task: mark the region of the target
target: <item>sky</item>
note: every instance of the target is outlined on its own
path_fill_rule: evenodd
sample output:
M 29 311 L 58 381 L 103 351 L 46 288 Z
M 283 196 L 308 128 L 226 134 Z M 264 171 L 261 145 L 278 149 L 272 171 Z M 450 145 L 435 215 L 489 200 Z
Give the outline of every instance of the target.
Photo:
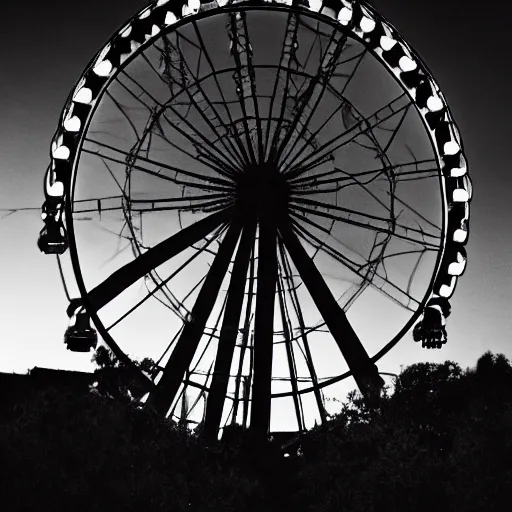
M 512 359 L 508 333 L 512 330 L 511 299 L 512 286 L 510 220 L 512 216 L 512 178 L 509 172 L 509 146 L 512 134 L 507 113 L 512 113 L 512 103 L 509 96 L 511 78 L 506 69 L 511 7 L 507 2 L 491 13 L 461 0 L 417 0 L 413 2 L 378 0 L 373 3 L 426 62 L 445 95 L 461 133 L 473 183 L 467 269 L 451 301 L 452 313 L 447 324 L 449 342 L 441 351 L 428 351 L 413 342 L 409 335 L 378 363 L 380 371 L 396 373 L 404 366 L 417 362 L 453 360 L 465 367 L 473 365 L 484 351 L 500 352 Z M 147 3 L 139 0 L 79 1 L 49 0 L 43 3 L 30 0 L 26 2 L 11 2 L 4 6 L 0 36 L 0 60 L 3 69 L 0 78 L 0 209 L 39 207 L 43 200 L 43 176 L 48 163 L 48 149 L 62 108 L 71 89 L 93 55 L 127 19 Z M 6 215 L 0 221 L 0 305 L 3 319 L 0 341 L 0 371 L 24 372 L 33 366 L 82 370 L 91 370 L 90 356 L 67 352 L 62 340 L 67 321 L 65 311 L 67 304 L 54 258 L 41 254 L 36 245 L 37 235 L 42 226 L 37 209 Z

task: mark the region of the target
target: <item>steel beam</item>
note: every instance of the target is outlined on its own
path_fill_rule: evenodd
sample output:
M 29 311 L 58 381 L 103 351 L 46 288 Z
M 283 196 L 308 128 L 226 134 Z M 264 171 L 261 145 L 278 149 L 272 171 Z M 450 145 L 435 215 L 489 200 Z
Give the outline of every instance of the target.
M 265 216 L 259 224 L 258 264 L 257 275 L 257 289 L 255 319 L 254 346 L 254 372 L 251 409 L 250 429 L 256 437 L 261 438 L 268 436 L 270 426 L 271 384 L 273 348 L 274 305 L 275 301 L 277 274 L 277 235 L 275 222 L 270 218 Z
M 89 303 L 93 311 L 97 312 L 135 282 L 159 266 L 189 247 L 198 242 L 227 220 L 232 213 L 232 209 L 228 208 L 202 219 L 194 224 L 176 233 L 147 251 L 134 260 L 117 270 L 104 281 L 89 292 L 88 297 Z
M 304 429 L 301 411 L 301 403 L 298 391 L 295 361 L 291 339 L 291 333 L 289 327 L 286 305 L 284 287 L 282 284 L 282 278 L 278 278 L 277 282 L 279 303 L 281 314 L 282 323 L 285 342 L 285 346 L 287 355 L 288 365 L 292 389 L 292 395 L 296 414 L 298 430 L 301 433 Z
M 288 282 L 288 292 L 292 301 L 298 322 L 302 340 L 304 346 L 306 363 L 311 377 L 314 388 L 314 393 L 322 423 L 325 423 L 327 419 L 326 413 L 318 383 L 317 375 L 314 366 L 307 336 L 305 325 L 296 290 L 295 291 L 292 273 L 282 240 L 280 239 L 278 244 L 281 258 L 283 262 L 284 275 Z
M 166 365 L 161 379 L 149 397 L 147 403 L 162 414 L 166 414 L 175 398 L 181 383 L 191 363 L 205 329 L 207 321 L 212 311 L 218 296 L 223 281 L 238 241 L 242 225 L 240 221 L 234 220 L 230 225 L 217 253 L 199 293 L 191 312 L 191 320 L 186 323 Z
M 227 301 L 220 334 L 212 382 L 207 400 L 204 426 L 206 440 L 211 441 L 216 440 L 221 421 L 223 409 L 229 381 L 229 376 L 235 348 L 243 305 L 248 269 L 255 237 L 256 223 L 251 221 L 243 230 L 240 243 L 235 257 L 228 290 Z
M 370 400 L 378 396 L 384 383 L 383 379 L 379 376 L 377 367 L 371 360 L 348 320 L 343 310 L 339 305 L 313 261 L 306 252 L 294 232 L 289 219 L 283 218 L 278 225 L 279 233 L 290 256 L 300 276 L 320 313 L 337 344 L 351 371 L 358 386 L 366 399 Z

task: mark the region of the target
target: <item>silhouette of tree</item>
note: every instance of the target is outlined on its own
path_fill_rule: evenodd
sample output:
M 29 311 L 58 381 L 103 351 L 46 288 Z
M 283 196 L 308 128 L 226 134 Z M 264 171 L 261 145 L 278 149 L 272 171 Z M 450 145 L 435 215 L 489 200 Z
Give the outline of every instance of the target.
M 95 374 L 98 380 L 96 388 L 99 393 L 119 400 L 128 402 L 134 400 L 139 400 L 148 392 L 148 388 L 141 380 L 139 375 L 135 373 L 134 369 L 116 358 L 110 350 L 101 344 L 93 354 L 92 361 L 99 367 L 95 370 Z M 151 358 L 145 358 L 141 361 L 133 361 L 135 367 L 143 371 L 147 376 L 151 376 L 155 370 L 156 364 Z
M 422 363 L 406 368 L 398 377 L 394 391 L 384 395 L 378 407 L 368 408 L 358 393 L 351 393 L 337 416 L 302 436 L 300 450 L 284 458 L 278 442 L 258 443 L 241 427 L 230 428 L 221 442 L 205 445 L 200 432 L 192 433 L 163 418 L 124 391 L 130 388 L 121 377 L 123 367 L 106 352 L 99 351 L 96 356 L 98 383 L 93 394 L 60 388 L 42 390 L 15 404 L 0 419 L 0 480 L 2 484 L 2 505 L 8 510 L 139 510 L 276 512 L 286 510 L 301 512 L 425 511 L 434 509 L 467 512 L 503 510 L 503 503 L 511 498 L 512 458 L 512 367 L 506 356 L 485 353 L 474 368 L 463 370 L 450 360 L 442 364 Z

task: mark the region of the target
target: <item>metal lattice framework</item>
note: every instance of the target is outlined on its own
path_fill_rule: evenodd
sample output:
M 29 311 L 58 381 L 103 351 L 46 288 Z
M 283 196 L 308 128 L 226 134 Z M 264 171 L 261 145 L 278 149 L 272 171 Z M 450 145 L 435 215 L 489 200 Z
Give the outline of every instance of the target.
M 324 393 L 351 374 L 367 399 L 377 396 L 383 382 L 374 363 L 398 343 L 418 320 L 413 336 L 431 349 L 446 342 L 445 320 L 458 277 L 465 270 L 471 186 L 459 133 L 443 96 L 424 63 L 382 16 L 363 2 L 343 0 L 213 2 L 158 0 L 133 17 L 96 55 L 69 96 L 52 143 L 51 160 L 46 176 L 40 249 L 57 255 L 63 276 L 70 267 L 60 257 L 68 247 L 77 290 L 68 310 L 73 322 L 65 340 L 71 350 L 90 350 L 97 338 L 88 322 L 91 317 L 103 340 L 119 358 L 129 362 L 128 355 L 150 354 L 158 363 L 150 378 L 149 402 L 160 412 L 202 424 L 212 438 L 228 423 L 240 423 L 265 436 L 272 427 L 270 416 L 293 415 L 295 430 L 301 431 L 327 416 Z

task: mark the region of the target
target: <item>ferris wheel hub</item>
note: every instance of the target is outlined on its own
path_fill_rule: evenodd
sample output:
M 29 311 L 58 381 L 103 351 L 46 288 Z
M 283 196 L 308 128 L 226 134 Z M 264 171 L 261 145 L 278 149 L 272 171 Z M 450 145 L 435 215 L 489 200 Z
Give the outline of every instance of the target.
M 265 163 L 249 166 L 238 178 L 236 184 L 236 201 L 238 206 L 244 215 L 260 218 L 264 217 L 269 218 L 274 218 L 278 215 L 286 213 L 289 199 L 289 186 L 287 180 L 278 170 L 276 166 L 271 163 Z

